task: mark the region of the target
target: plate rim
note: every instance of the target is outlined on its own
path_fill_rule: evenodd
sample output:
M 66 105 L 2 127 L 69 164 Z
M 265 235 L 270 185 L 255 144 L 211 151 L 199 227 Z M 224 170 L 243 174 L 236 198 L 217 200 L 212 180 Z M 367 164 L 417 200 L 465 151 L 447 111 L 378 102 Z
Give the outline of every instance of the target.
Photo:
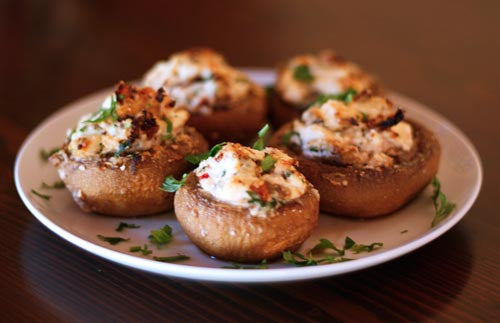
M 440 123 L 446 124 L 471 154 L 478 173 L 474 186 L 464 205 L 450 217 L 422 235 L 404 244 L 389 250 L 382 250 L 374 254 L 347 262 L 305 267 L 275 268 L 264 270 L 259 269 L 237 270 L 158 262 L 150 259 L 142 258 L 106 248 L 79 237 L 61 227 L 44 215 L 33 205 L 24 191 L 20 182 L 19 167 L 21 159 L 30 143 L 35 139 L 36 135 L 52 121 L 58 118 L 67 111 L 82 103 L 104 95 L 110 88 L 106 88 L 86 95 L 65 105 L 51 114 L 32 130 L 23 142 L 17 154 L 14 167 L 14 178 L 16 189 L 24 204 L 37 220 L 61 238 L 86 251 L 105 259 L 130 267 L 162 275 L 201 281 L 250 283 L 295 281 L 333 276 L 356 271 L 381 264 L 409 253 L 431 242 L 455 226 L 468 212 L 478 197 L 483 182 L 483 170 L 480 157 L 476 149 L 468 137 L 455 125 L 437 112 L 417 101 L 404 95 L 394 92 L 389 92 L 389 96 L 408 102 Z M 257 73 L 274 73 L 273 69 L 256 68 Z M 245 71 L 253 71 L 250 67 Z

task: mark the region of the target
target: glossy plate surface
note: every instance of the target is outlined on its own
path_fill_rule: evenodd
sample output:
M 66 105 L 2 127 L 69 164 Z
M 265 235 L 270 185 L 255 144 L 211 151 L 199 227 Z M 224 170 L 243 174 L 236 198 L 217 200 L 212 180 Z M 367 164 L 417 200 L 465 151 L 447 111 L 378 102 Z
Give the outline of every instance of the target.
M 283 263 L 279 260 L 270 263 L 268 270 L 234 270 L 221 268 L 229 263 L 210 258 L 195 247 L 184 234 L 177 223 L 173 213 L 134 219 L 124 219 L 84 213 L 74 203 L 68 191 L 40 189 L 41 182 L 52 183 L 58 179 L 55 169 L 39 157 L 40 150 L 60 146 L 65 137 L 67 128 L 73 126 L 82 114 L 96 110 L 110 90 L 108 89 L 85 97 L 70 104 L 48 118 L 35 129 L 24 142 L 18 154 L 14 170 L 17 189 L 24 203 L 34 216 L 53 232 L 72 243 L 92 253 L 121 264 L 159 274 L 200 280 L 238 282 L 272 282 L 310 279 L 347 273 L 379 264 L 403 255 L 430 242 L 453 227 L 468 211 L 478 195 L 482 180 L 482 170 L 479 157 L 474 147 L 462 132 L 443 117 L 415 101 L 393 92 L 389 97 L 406 111 L 406 116 L 425 125 L 437 135 L 442 148 L 441 162 L 438 175 L 448 199 L 458 204 L 453 213 L 436 227 L 431 228 L 434 211 L 430 196 L 433 190 L 429 187 L 403 209 L 389 216 L 363 221 L 338 218 L 322 214 L 318 227 L 313 234 L 303 245 L 299 251 L 305 253 L 322 238 L 328 238 L 338 246 L 342 246 L 346 235 L 359 243 L 384 242 L 383 248 L 374 252 L 348 256 L 356 260 L 333 264 L 305 267 L 296 267 Z M 146 243 L 150 230 L 159 228 L 168 223 L 173 228 L 174 240 L 167 246 L 160 250 L 153 249 L 155 256 L 171 256 L 179 253 L 191 256 L 190 260 L 179 263 L 163 263 L 155 261 L 151 258 L 128 252 L 129 247 Z M 262 85 L 273 84 L 274 74 L 270 69 L 246 69 L 247 73 Z M 114 246 L 98 239 L 97 234 L 108 236 L 120 236 L 131 240 Z M 121 233 L 113 231 L 121 221 L 141 225 L 140 229 L 126 229 Z M 32 189 L 53 196 L 47 201 L 31 193 Z

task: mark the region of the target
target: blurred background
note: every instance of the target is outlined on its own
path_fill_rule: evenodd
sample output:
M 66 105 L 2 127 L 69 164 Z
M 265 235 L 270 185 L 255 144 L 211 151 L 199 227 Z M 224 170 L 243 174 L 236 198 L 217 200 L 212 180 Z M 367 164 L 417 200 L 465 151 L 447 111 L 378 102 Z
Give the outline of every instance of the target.
M 119 285 L 129 279 L 150 283 L 154 291 L 158 281 L 163 282 L 163 291 L 173 285 L 179 293 L 188 286 L 196 302 L 222 295 L 234 296 L 237 302 L 261 304 L 291 295 L 289 307 L 299 311 L 305 308 L 296 299 L 297 286 L 314 300 L 319 304 L 339 291 L 331 300 L 342 313 L 346 308 L 366 316 L 368 307 L 382 320 L 396 317 L 410 319 L 432 318 L 454 320 L 450 313 L 471 321 L 498 314 L 499 222 L 497 209 L 500 155 L 500 132 L 497 122 L 500 118 L 500 0 L 344 1 L 286 1 L 282 0 L 226 1 L 30 0 L 0 0 L 0 165 L 0 198 L 2 227 L 6 229 L 0 244 L 5 247 L 3 283 L 3 305 L 18 302 L 17 314 L 41 305 L 31 298 L 29 288 L 20 274 L 19 248 L 11 246 L 21 243 L 22 235 L 28 231 L 33 265 L 29 266 L 39 279 L 38 286 L 48 286 L 40 295 L 53 294 L 61 305 L 69 301 L 52 286 L 63 286 L 72 292 L 74 286 L 95 290 L 78 272 L 65 278 L 67 258 L 87 269 L 97 265 L 109 271 L 109 280 Z M 366 271 L 330 280 L 326 287 L 331 293 L 327 295 L 307 284 L 278 287 L 256 287 L 262 294 L 243 293 L 231 287 L 224 287 L 225 294 L 216 288 L 195 286 L 143 274 L 135 276 L 125 269 L 92 257 L 56 238 L 36 222 L 19 200 L 13 184 L 12 172 L 15 156 L 23 140 L 34 127 L 56 110 L 81 97 L 124 80 L 138 79 L 158 60 L 167 58 L 171 53 L 193 46 L 209 46 L 223 53 L 232 65 L 251 67 L 273 67 L 281 60 L 296 54 L 331 48 L 378 76 L 386 87 L 420 101 L 444 115 L 466 133 L 480 152 L 485 172 L 483 187 L 479 198 L 464 220 L 446 235 L 424 248 L 398 261 Z M 87 308 L 80 303 L 95 305 L 89 291 L 74 300 L 66 314 L 83 313 Z M 364 295 L 368 285 L 377 293 Z M 54 256 L 51 248 L 66 251 Z M 305 309 L 322 314 L 313 306 Z M 105 280 L 95 280 L 98 289 Z M 73 276 L 78 283 L 66 283 Z M 113 305 L 121 299 L 108 300 Z M 387 316 L 392 311 L 401 316 Z M 32 310 L 35 316 L 44 311 Z

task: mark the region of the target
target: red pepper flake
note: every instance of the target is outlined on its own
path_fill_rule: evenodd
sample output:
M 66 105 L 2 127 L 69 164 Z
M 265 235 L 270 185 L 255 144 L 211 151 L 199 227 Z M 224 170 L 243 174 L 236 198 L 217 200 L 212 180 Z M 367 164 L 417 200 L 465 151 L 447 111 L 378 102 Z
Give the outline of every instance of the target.
M 220 153 L 214 158 L 217 162 L 221 160 L 222 159 L 224 154 L 222 152 Z
M 202 174 L 200 177 L 199 175 L 199 179 L 204 179 L 209 178 L 209 174 L 207 173 Z
M 265 202 L 269 200 L 269 196 L 270 196 L 267 186 L 263 183 L 258 186 L 256 186 L 252 184 L 250 187 L 251 190 L 257 194 L 258 194 L 261 199 L 261 200 Z

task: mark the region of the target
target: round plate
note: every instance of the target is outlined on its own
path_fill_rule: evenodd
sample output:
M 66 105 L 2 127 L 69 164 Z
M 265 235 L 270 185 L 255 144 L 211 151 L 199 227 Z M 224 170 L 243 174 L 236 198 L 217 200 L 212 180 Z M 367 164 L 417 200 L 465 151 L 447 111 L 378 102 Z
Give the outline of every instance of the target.
M 194 246 L 180 228 L 173 213 L 130 219 L 102 216 L 82 212 L 73 201 L 68 190 L 42 189 L 41 182 L 52 183 L 59 180 L 55 169 L 40 158 L 40 149 L 47 150 L 61 145 L 66 135 L 66 130 L 75 124 L 82 114 L 96 110 L 111 89 L 107 89 L 78 100 L 51 116 L 37 127 L 24 142 L 18 154 L 15 166 L 15 181 L 18 192 L 26 206 L 41 223 L 66 240 L 94 254 L 125 265 L 159 274 L 200 280 L 242 282 L 271 282 L 309 279 L 346 273 L 376 265 L 406 254 L 430 242 L 454 226 L 468 211 L 477 197 L 482 181 L 482 171 L 479 157 L 473 146 L 463 133 L 443 117 L 420 104 L 401 95 L 393 93 L 391 99 L 406 110 L 408 117 L 425 125 L 438 136 L 442 149 L 442 153 L 438 177 L 449 200 L 455 202 L 457 206 L 451 215 L 435 227 L 430 227 L 435 213 L 431 199 L 432 190 L 429 186 L 416 199 L 399 211 L 391 215 L 366 221 L 354 220 L 321 214 L 318 227 L 310 238 L 304 243 L 299 252 L 305 253 L 322 238 L 327 238 L 338 246 L 343 246 L 345 237 L 349 236 L 358 243 L 367 244 L 374 242 L 383 242 L 383 248 L 372 252 L 348 256 L 354 260 L 339 263 L 305 267 L 295 267 L 278 260 L 270 263 L 267 270 L 258 269 L 238 270 L 221 268 L 229 263 L 209 257 Z M 160 228 L 166 224 L 173 228 L 174 239 L 171 243 L 159 250 L 152 246 L 153 254 L 157 256 L 167 256 L 182 254 L 190 256 L 189 260 L 178 263 L 164 263 L 153 260 L 152 255 L 146 256 L 129 252 L 129 247 L 146 243 L 151 230 Z M 255 69 L 245 69 L 252 79 L 264 85 L 274 83 L 274 74 L 272 70 Z M 120 236 L 131 240 L 113 246 L 96 238 L 98 234 L 106 236 Z M 141 225 L 140 229 L 126 229 L 122 232 L 114 231 L 120 221 Z M 51 200 L 45 200 L 32 193 L 32 189 L 51 196 Z

